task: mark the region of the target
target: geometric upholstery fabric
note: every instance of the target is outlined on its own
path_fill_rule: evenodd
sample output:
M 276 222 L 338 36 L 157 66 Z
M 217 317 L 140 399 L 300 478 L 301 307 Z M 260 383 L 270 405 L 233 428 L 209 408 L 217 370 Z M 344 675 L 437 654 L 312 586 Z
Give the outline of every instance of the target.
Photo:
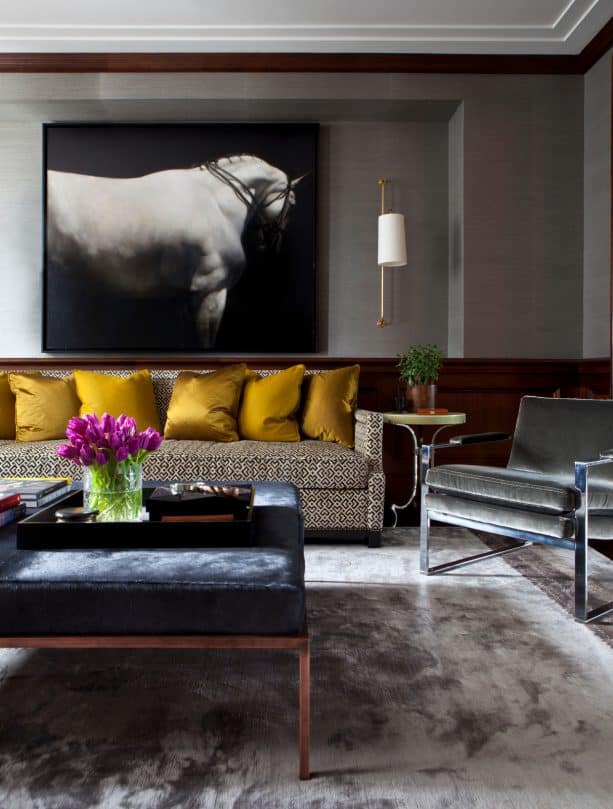
M 368 490 L 307 489 L 301 491 L 301 500 L 305 518 L 305 529 L 316 531 L 362 531 L 377 530 L 368 525 L 367 515 L 368 495 Z
M 303 488 L 368 489 L 368 461 L 353 451 L 336 444 L 318 441 L 285 442 L 267 442 L 249 441 L 221 442 L 167 439 L 160 448 L 148 456 L 143 467 L 144 478 L 151 480 L 171 480 L 182 481 L 202 479 L 265 480 L 283 480 Z M 3 440 L 0 444 L 0 476 L 57 476 L 82 477 L 80 468 L 57 457 L 54 451 L 60 441 L 18 442 Z
M 244 440 L 229 442 L 221 442 L 182 440 L 165 440 L 161 447 L 147 458 L 144 468 L 144 474 L 151 479 L 223 479 L 284 480 L 302 488 L 366 489 L 368 485 L 368 461 L 353 451 L 333 443 L 311 440 L 296 442 L 271 442 Z
M 0 440 L 0 477 L 62 477 L 81 478 L 81 469 L 65 459 L 56 455 L 56 448 L 62 441 L 55 439 L 51 440 L 32 442 L 18 442 L 6 440 Z

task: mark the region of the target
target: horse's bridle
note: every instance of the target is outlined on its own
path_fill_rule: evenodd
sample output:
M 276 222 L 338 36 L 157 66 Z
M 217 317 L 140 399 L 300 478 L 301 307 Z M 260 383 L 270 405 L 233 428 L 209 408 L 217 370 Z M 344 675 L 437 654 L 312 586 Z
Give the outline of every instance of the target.
M 284 224 L 291 202 L 292 183 L 288 177 L 286 187 L 273 196 L 266 199 L 265 203 L 257 201 L 255 193 L 239 178 L 227 170 L 219 166 L 218 161 L 210 161 L 199 166 L 200 170 L 206 170 L 219 180 L 232 189 L 236 196 L 254 215 L 266 246 L 270 249 L 277 250 L 282 236 Z M 272 222 L 266 221 L 261 212 L 280 199 L 283 199 L 283 205 L 280 213 Z

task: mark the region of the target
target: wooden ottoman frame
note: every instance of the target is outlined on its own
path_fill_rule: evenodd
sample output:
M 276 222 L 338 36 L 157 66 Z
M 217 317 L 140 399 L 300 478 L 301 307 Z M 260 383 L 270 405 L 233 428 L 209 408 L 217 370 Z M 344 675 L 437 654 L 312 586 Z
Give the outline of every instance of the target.
M 256 650 L 297 650 L 299 654 L 299 777 L 303 780 L 310 779 L 310 643 L 306 621 L 302 632 L 297 635 L 91 635 L 74 635 L 10 636 L 0 637 L 0 648 L 38 648 L 71 649 L 91 648 L 162 649 L 233 649 Z

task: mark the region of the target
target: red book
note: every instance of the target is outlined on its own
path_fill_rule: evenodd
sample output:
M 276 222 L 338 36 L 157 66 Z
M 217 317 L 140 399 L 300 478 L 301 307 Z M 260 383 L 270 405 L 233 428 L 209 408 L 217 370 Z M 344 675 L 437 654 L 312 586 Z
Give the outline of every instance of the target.
M 19 505 L 21 501 L 20 494 L 15 492 L 14 494 L 2 495 L 0 493 L 0 512 L 1 512 Z

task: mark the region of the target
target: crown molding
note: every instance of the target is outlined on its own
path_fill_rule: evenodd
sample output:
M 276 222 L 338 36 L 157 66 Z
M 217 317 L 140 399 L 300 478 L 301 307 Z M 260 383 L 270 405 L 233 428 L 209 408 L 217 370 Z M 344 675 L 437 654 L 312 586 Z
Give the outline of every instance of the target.
M 579 54 L 571 55 L 550 54 L 370 53 L 207 52 L 153 53 L 137 52 L 115 53 L 0 53 L 0 72 L 15 73 L 209 72 L 366 73 L 457 73 L 480 74 L 583 74 L 613 46 L 613 18 L 608 21 Z
M 499 11 L 501 22 L 496 22 L 493 15 L 485 15 L 480 23 L 461 23 L 462 16 L 448 9 L 446 18 L 439 13 L 419 17 L 399 9 L 393 14 L 382 14 L 374 21 L 371 14 L 357 8 L 346 20 L 321 9 L 321 4 L 308 12 L 298 11 L 292 23 L 279 9 L 271 18 L 270 7 L 257 17 L 250 13 L 242 22 L 230 22 L 222 10 L 207 14 L 197 9 L 187 13 L 179 8 L 174 23 L 160 18 L 159 9 L 150 11 L 147 24 L 132 17 L 124 21 L 116 21 L 111 11 L 95 10 L 91 3 L 90 17 L 98 17 L 98 22 L 87 22 L 87 10 L 62 10 L 60 1 L 60 13 L 56 21 L 21 22 L 19 10 L 7 15 L 0 23 L 0 51 L 16 47 L 33 54 L 49 48 L 53 52 L 97 53 L 184 52 L 224 53 L 228 52 L 345 53 L 363 52 L 394 53 L 400 52 L 423 53 L 490 54 L 544 54 L 571 55 L 605 17 L 608 0 L 557 0 L 550 19 L 543 17 L 537 6 L 523 18 L 532 17 L 532 22 L 513 22 L 513 10 Z

